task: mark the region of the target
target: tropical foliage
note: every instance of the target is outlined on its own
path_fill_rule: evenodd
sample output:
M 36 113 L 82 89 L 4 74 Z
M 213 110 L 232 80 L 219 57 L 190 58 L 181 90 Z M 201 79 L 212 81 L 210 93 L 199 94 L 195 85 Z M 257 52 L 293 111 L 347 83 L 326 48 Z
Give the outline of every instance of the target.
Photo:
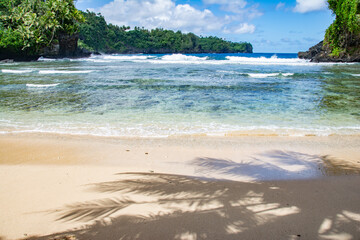
M 36 55 L 45 47 L 49 46 L 56 41 L 59 33 L 71 35 L 77 32 L 79 28 L 79 23 L 85 20 L 81 12 L 76 9 L 72 0 L 0 0 L 0 50 L 5 49 L 11 52 L 17 53 L 21 52 L 28 55 Z
M 326 31 L 325 40 L 325 44 L 329 46 L 334 56 L 338 56 L 342 53 L 346 52 L 351 53 L 351 51 L 355 51 L 356 46 L 358 46 L 360 38 L 360 0 L 328 0 L 329 7 L 333 12 L 336 16 L 335 20 Z
M 171 30 L 159 29 L 148 30 L 143 28 L 136 27 L 132 30 L 127 26 L 116 26 L 111 24 L 107 24 L 103 16 L 88 11 L 83 13 L 87 21 L 80 25 L 80 41 L 79 45 L 90 50 L 108 53 L 174 53 L 178 52 L 187 53 L 195 53 L 210 52 L 217 53 L 240 52 L 252 52 L 252 45 L 249 43 L 237 43 L 226 41 L 217 37 L 199 37 L 192 33 L 185 34 L 179 31 L 175 32 Z

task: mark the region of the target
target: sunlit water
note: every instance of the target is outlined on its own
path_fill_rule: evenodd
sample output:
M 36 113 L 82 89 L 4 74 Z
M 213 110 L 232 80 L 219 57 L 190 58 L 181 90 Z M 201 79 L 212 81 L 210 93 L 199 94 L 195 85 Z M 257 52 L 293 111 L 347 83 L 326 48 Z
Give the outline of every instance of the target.
M 0 132 L 4 134 L 23 132 L 45 132 L 71 134 L 130 137 L 161 137 L 191 135 L 226 136 L 247 135 L 278 135 L 282 136 L 329 135 L 333 134 L 348 135 L 360 135 L 360 64 L 319 64 L 297 59 L 295 54 L 204 54 L 192 55 L 170 54 L 168 55 L 106 55 L 74 60 L 64 59 L 59 60 L 41 59 L 36 62 L 0 64 Z

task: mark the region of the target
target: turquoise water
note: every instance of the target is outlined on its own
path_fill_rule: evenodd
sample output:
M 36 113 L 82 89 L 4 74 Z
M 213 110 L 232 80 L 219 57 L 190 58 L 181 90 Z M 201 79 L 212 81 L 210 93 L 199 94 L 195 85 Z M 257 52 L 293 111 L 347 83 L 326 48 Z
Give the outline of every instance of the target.
M 68 60 L 41 59 L 36 62 L 0 64 L 0 133 L 43 132 L 88 135 L 133 137 L 161 137 L 191 135 L 225 136 L 232 135 L 277 135 L 294 136 L 344 134 L 360 134 L 360 64 L 319 64 L 297 59 L 295 54 L 204 54 L 192 55 L 170 54 L 168 55 L 110 55 L 94 56 L 88 59 Z

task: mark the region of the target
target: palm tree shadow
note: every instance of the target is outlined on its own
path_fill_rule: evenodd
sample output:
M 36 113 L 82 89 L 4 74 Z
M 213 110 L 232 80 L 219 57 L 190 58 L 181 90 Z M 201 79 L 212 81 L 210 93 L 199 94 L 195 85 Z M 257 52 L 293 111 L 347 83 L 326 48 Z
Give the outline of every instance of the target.
M 337 178 L 337 186 L 332 185 L 332 178 L 326 183 L 320 180 L 306 181 L 286 181 L 254 183 L 244 182 L 208 180 L 175 175 L 144 173 L 119 174 L 120 180 L 94 184 L 91 189 L 100 193 L 109 193 L 118 194 L 118 197 L 80 203 L 66 206 L 59 212 L 53 212 L 59 216 L 58 220 L 67 222 L 80 221 L 89 224 L 82 229 L 46 236 L 27 239 L 65 239 L 69 236 L 73 239 L 91 239 L 95 240 L 106 239 L 251 239 L 267 239 L 273 237 L 277 239 L 298 239 L 300 235 L 308 239 L 317 239 L 323 236 L 342 234 L 347 234 L 353 237 L 360 237 L 357 227 L 360 208 L 357 204 L 352 203 L 360 198 L 360 185 L 354 186 L 350 196 L 346 189 L 350 186 L 346 179 L 339 185 Z M 122 210 L 131 207 L 140 209 L 143 205 L 161 207 L 164 211 L 142 212 L 135 214 L 121 214 Z M 321 194 L 321 192 L 328 193 L 334 191 L 341 196 L 347 196 L 342 198 Z M 145 200 L 135 200 L 131 198 L 134 194 L 143 196 Z M 330 227 L 321 229 L 324 221 L 331 222 Z M 312 208 L 315 202 L 321 209 Z M 303 196 L 309 197 L 313 201 L 306 201 Z M 319 194 L 313 193 L 314 188 Z M 303 223 L 310 220 L 311 224 Z
M 349 165 L 329 156 L 323 156 L 313 155 L 290 151 L 280 151 L 276 150 L 263 153 L 257 157 L 253 157 L 246 161 L 237 162 L 227 159 L 205 158 L 198 158 L 190 162 L 191 165 L 195 165 L 198 173 L 207 173 L 207 175 L 217 174 L 220 176 L 226 176 L 243 177 L 244 179 L 257 181 L 272 180 L 301 179 L 314 178 L 322 176 L 360 174 L 360 169 Z

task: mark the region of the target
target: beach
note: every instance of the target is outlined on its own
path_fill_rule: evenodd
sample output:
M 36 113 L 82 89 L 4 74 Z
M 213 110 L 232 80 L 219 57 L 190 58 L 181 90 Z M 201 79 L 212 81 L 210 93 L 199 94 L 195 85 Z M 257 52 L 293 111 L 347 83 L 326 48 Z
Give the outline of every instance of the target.
M 41 58 L 35 62 L 0 63 L 0 239 L 55 239 L 59 240 L 90 239 L 260 239 L 359 239 L 360 205 L 360 156 L 359 71 L 358 64 L 316 63 L 297 58 L 296 54 L 277 53 L 227 54 L 132 54 L 94 55 L 88 58 L 74 59 L 57 59 Z
M 239 239 L 265 239 L 355 239 L 359 238 L 360 207 L 358 203 L 360 196 L 360 139 L 356 136 L 304 137 L 237 136 L 224 138 L 199 136 L 160 139 L 107 138 L 101 137 L 40 134 L 16 134 L 0 136 L 1 178 L 0 184 L 2 212 L 0 222 L 0 235 L 2 239 Z

